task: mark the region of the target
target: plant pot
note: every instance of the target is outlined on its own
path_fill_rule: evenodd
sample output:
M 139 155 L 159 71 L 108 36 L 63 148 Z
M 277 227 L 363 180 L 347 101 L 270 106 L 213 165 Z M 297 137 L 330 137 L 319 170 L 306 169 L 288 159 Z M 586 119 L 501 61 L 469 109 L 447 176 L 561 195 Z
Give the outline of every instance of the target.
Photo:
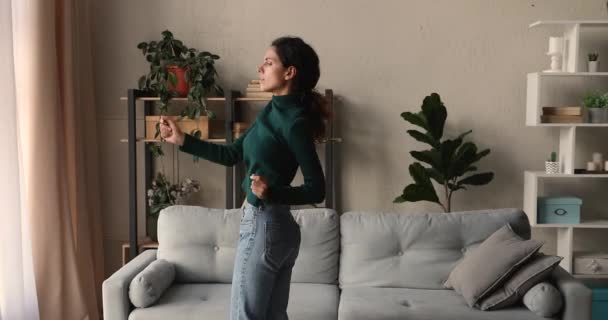
M 588 110 L 588 115 L 590 124 L 591 123 L 603 123 L 608 122 L 608 109 L 606 108 L 587 108 Z
M 598 72 L 599 66 L 599 61 L 589 61 L 588 64 L 588 72 L 593 73 Z
M 152 216 L 154 215 L 147 215 L 146 218 L 146 233 L 149 238 L 153 241 L 156 242 L 158 241 L 157 236 L 157 231 L 158 215 Z
M 201 139 L 210 139 L 210 122 L 207 116 L 200 116 L 198 119 L 194 120 L 187 118 L 182 118 L 180 121 L 180 116 L 165 116 L 165 117 L 174 121 L 178 128 L 183 132 L 190 135 L 192 131 L 198 129 L 201 131 Z M 155 138 L 156 130 L 156 124 L 159 122 L 160 116 L 145 116 L 146 130 L 146 139 L 160 139 L 160 137 Z M 223 126 L 223 120 L 221 124 Z
M 558 174 L 559 172 L 559 162 L 547 161 L 545 161 L 545 170 L 547 174 Z
M 168 89 L 177 92 L 179 97 L 186 97 L 188 94 L 190 88 L 190 84 L 188 82 L 185 78 L 186 73 L 188 71 L 186 67 L 181 68 L 176 66 L 167 66 L 166 68 L 167 72 L 175 74 L 177 81 L 177 85 L 173 86 L 169 80 L 167 84 Z

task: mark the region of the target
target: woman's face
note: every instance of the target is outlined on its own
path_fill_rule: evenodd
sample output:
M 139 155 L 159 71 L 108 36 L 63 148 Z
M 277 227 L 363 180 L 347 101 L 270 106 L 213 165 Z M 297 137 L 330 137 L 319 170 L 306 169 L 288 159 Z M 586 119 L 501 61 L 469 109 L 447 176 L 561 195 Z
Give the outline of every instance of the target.
M 292 80 L 295 75 L 295 68 L 292 66 L 285 68 L 281 62 L 274 48 L 275 47 L 270 47 L 265 54 L 263 63 L 258 68 L 258 73 L 260 80 L 260 86 L 262 91 L 271 92 L 275 95 L 284 95 L 289 94 Z

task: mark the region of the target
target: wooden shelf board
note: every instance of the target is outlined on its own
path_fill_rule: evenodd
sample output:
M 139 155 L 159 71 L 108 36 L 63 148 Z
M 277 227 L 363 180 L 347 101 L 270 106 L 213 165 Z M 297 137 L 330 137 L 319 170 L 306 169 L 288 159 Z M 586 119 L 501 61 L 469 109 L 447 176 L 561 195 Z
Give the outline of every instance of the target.
M 143 239 L 138 239 L 138 248 L 140 253 L 146 249 L 157 249 L 159 245 L 158 242 L 153 242 L 150 238 L 147 238 Z M 122 244 L 122 264 L 124 265 L 130 260 L 128 255 L 130 247 L 130 244 L 127 242 Z
M 158 139 L 147 139 L 143 138 L 139 137 L 141 138 L 137 138 L 137 142 L 150 142 L 159 143 L 162 141 Z M 214 143 L 226 143 L 226 139 L 222 138 L 218 139 L 204 139 L 204 141 L 206 141 Z M 333 143 L 339 143 L 343 142 L 342 138 L 330 138 L 329 141 Z M 124 143 L 128 143 L 128 139 L 124 138 L 126 139 L 120 139 L 120 142 Z M 322 144 L 327 143 L 327 140 L 324 141 L 320 143 Z
M 270 98 L 252 97 L 239 97 L 234 99 L 236 100 L 234 101 L 269 101 L 272 99 L 269 97 Z
M 160 101 L 160 97 L 140 97 L 135 99 L 138 101 Z M 205 98 L 206 101 L 223 101 L 227 100 L 223 97 L 212 97 L 208 98 Z M 188 101 L 188 98 L 184 97 L 180 97 L 178 98 L 173 98 L 169 100 L 171 101 Z M 124 101 L 128 101 L 128 97 L 120 97 L 120 100 Z
M 162 141 L 159 139 L 149 139 L 141 138 L 141 137 L 136 139 L 137 142 L 152 142 L 159 143 Z M 226 139 L 221 138 L 223 139 L 204 139 L 204 141 L 206 141 L 216 143 L 225 143 L 226 141 Z M 120 139 L 120 142 L 127 143 L 128 141 L 128 139 Z

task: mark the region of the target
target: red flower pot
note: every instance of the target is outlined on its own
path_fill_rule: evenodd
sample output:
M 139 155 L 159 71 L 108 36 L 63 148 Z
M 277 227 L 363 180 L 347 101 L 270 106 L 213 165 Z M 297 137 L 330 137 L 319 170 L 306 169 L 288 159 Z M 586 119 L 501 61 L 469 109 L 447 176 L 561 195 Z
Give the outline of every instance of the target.
M 174 66 L 166 66 L 167 72 L 175 74 L 177 81 L 177 85 L 173 86 L 169 80 L 168 83 L 168 88 L 169 90 L 177 92 L 179 97 L 186 97 L 189 91 L 190 87 L 189 83 L 185 80 L 184 76 L 188 70 L 187 68 L 182 68 L 172 65 Z

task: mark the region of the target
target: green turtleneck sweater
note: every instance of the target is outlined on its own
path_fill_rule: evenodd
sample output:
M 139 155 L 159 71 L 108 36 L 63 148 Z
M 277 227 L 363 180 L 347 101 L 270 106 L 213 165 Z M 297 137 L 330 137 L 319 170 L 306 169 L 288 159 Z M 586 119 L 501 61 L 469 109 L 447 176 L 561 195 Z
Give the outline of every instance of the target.
M 182 151 L 225 166 L 233 166 L 244 159 L 247 173 L 241 186 L 247 195 L 247 201 L 255 206 L 274 204 L 299 205 L 323 202 L 325 195 L 325 181 L 324 176 L 314 142 L 310 123 L 304 112 L 304 107 L 301 103 L 299 93 L 280 96 L 273 96 L 271 101 L 258 115 L 255 121 L 247 131 L 231 144 L 225 145 L 216 144 L 197 139 L 186 133 L 183 145 L 178 149 Z M 256 174 L 267 179 L 268 187 L 264 200 L 260 199 L 252 193 L 250 175 Z M 300 165 L 305 184 L 294 187 L 290 185 Z

